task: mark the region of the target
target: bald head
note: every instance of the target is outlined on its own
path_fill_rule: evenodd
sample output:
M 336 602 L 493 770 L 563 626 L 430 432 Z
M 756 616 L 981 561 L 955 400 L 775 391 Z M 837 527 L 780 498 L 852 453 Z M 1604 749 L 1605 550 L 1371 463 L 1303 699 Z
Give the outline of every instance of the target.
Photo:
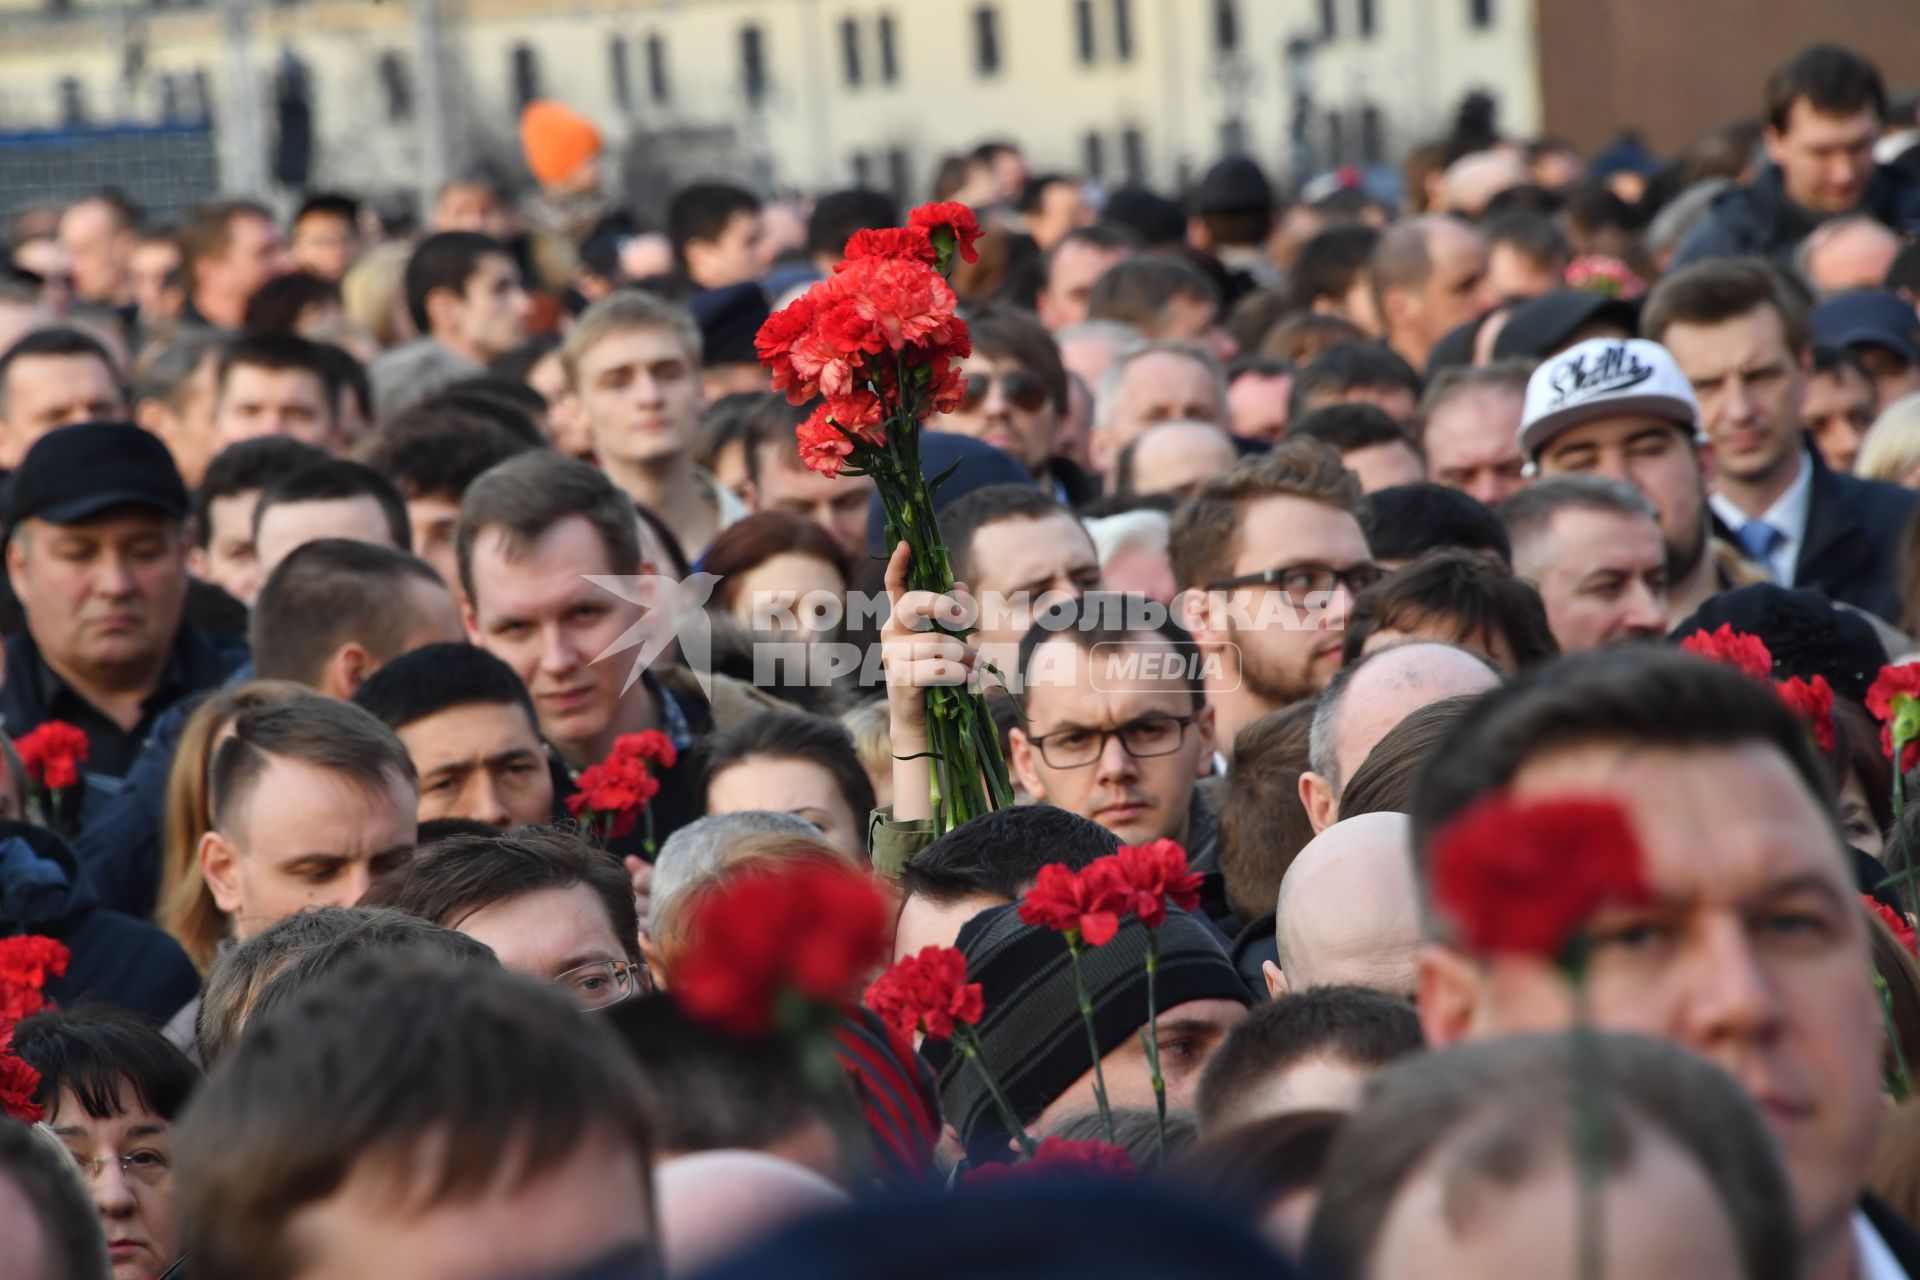
M 1487 245 L 1478 231 L 1453 217 L 1430 215 L 1399 221 L 1382 234 L 1370 262 L 1377 307 L 1391 347 L 1418 371 L 1423 371 L 1430 347 L 1445 333 L 1477 315 L 1492 302 L 1487 280 Z
M 1811 232 L 1802 246 L 1799 265 L 1803 276 L 1819 294 L 1836 294 L 1858 289 L 1878 289 L 1885 283 L 1888 272 L 1901 247 L 1901 240 L 1878 219 L 1863 215 L 1832 219 Z
M 1226 430 L 1210 421 L 1183 419 L 1152 425 L 1122 452 L 1119 481 L 1121 491 L 1132 494 L 1169 494 L 1182 501 L 1191 496 L 1208 480 L 1231 469 L 1238 460 L 1238 452 Z
M 1335 824 L 1314 838 L 1293 861 L 1281 882 L 1276 909 L 1276 946 L 1280 967 L 1268 973 L 1269 989 L 1276 996 L 1328 985 L 1357 985 L 1408 998 L 1414 994 L 1421 930 L 1411 858 L 1409 818 L 1401 813 L 1373 813 Z
M 695 1274 L 793 1222 L 850 1203 L 847 1193 L 819 1174 L 791 1162 L 757 1152 L 724 1149 L 676 1158 L 661 1163 L 655 1174 L 658 1223 L 666 1276 L 671 1280 Z
M 1469 217 L 1478 218 L 1494 197 L 1502 192 L 1529 182 L 1531 173 L 1522 157 L 1514 150 L 1502 148 L 1472 153 L 1457 160 L 1446 170 L 1443 181 L 1444 196 L 1450 210 Z

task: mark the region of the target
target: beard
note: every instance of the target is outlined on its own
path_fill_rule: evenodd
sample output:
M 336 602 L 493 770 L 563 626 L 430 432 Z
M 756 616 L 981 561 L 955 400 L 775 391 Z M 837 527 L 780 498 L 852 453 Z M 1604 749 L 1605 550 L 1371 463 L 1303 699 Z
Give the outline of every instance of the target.
M 1315 672 L 1310 654 L 1294 656 L 1291 665 L 1255 646 L 1238 644 L 1240 674 L 1243 686 L 1269 706 L 1278 709 L 1316 696 L 1322 691 L 1325 681 Z
M 1706 559 L 1709 541 L 1706 535 L 1706 509 L 1703 503 L 1690 528 L 1681 530 L 1678 537 L 1666 543 L 1665 547 L 1668 564 L 1668 578 L 1670 586 L 1689 581 Z

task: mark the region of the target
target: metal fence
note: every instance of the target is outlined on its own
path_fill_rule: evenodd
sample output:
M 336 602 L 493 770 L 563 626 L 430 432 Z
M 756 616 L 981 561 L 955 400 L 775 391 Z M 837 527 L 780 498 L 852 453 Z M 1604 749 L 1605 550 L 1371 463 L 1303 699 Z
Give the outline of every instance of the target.
M 8 218 L 26 209 L 65 205 L 101 187 L 117 187 L 141 205 L 156 220 L 170 220 L 188 206 L 215 194 L 220 189 L 220 170 L 213 127 L 206 123 L 156 125 L 80 126 L 25 131 L 0 131 L 0 214 Z

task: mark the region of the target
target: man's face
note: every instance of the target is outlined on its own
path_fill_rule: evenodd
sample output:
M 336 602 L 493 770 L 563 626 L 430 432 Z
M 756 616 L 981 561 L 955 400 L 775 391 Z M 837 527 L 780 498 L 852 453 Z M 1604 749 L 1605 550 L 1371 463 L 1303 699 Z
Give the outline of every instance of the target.
M 1061 181 L 1048 184 L 1041 193 L 1040 208 L 1027 219 L 1027 231 L 1043 253 L 1054 247 L 1069 231 L 1092 224 L 1094 217 L 1079 183 L 1072 181 Z
M 826 476 L 800 466 L 785 445 L 761 448 L 756 478 L 750 482 L 748 504 L 754 511 L 780 511 L 806 518 L 825 529 L 850 562 L 865 557 L 867 518 L 876 483 L 871 476 Z
M 415 786 L 399 777 L 387 777 L 374 786 L 296 758 L 271 756 L 248 800 L 230 817 L 231 829 L 213 831 L 202 839 L 201 866 L 219 909 L 232 917 L 235 937 L 245 939 L 283 918 L 312 906 L 354 906 L 374 879 L 401 866 L 410 856 L 417 838 Z
M 1653 905 L 1605 909 L 1591 924 L 1595 944 L 1586 977 L 1592 1025 L 1669 1039 L 1712 1060 L 1748 1089 L 1779 1143 L 1798 1199 L 1800 1225 L 1807 1236 L 1846 1229 L 1882 1117 L 1881 1012 L 1873 989 L 1865 923 L 1831 816 L 1777 749 L 1759 744 L 1681 749 L 1595 742 L 1538 755 L 1520 768 L 1511 787 L 1522 798 L 1574 792 L 1611 796 L 1624 804 L 1643 845 Z M 1572 1008 L 1568 989 L 1550 962 L 1506 959 L 1477 967 L 1471 1011 L 1451 1024 L 1437 1018 L 1436 957 L 1430 953 L 1423 971 L 1422 1010 L 1432 1042 L 1566 1026 Z
M 477 702 L 452 706 L 396 728 L 421 780 L 417 815 L 420 822 L 446 818 L 465 818 L 506 830 L 549 822 L 553 811 L 552 778 L 536 727 L 518 704 Z
M 1276 443 L 1284 436 L 1288 422 L 1288 400 L 1292 385 L 1292 375 L 1247 373 L 1235 379 L 1227 391 L 1229 428 L 1234 436 Z
M 929 420 L 929 428 L 969 436 L 1004 450 L 1036 476 L 1044 470 L 1051 455 L 1058 424 L 1058 411 L 1042 378 L 1010 358 L 989 356 L 977 351 L 960 364 L 966 382 L 960 406 L 952 412 Z
M 1186 1002 L 1158 1014 L 1159 1052 L 1168 1107 L 1190 1110 L 1204 1067 L 1229 1032 L 1246 1016 L 1246 1006 L 1230 1000 L 1207 999 Z M 1139 1035 L 1129 1035 L 1122 1044 L 1102 1058 L 1101 1065 L 1109 1104 L 1114 1107 L 1154 1109 L 1156 1103 L 1152 1071 Z M 1037 1134 L 1066 1117 L 1096 1110 L 1095 1075 L 1091 1069 L 1050 1104 L 1029 1128 Z
M 141 244 L 132 251 L 129 267 L 134 299 L 142 318 L 150 321 L 168 316 L 167 299 L 170 278 L 181 267 L 182 255 L 178 245 L 169 240 L 152 240 Z
M 1461 393 L 1442 402 L 1428 419 L 1423 438 L 1431 479 L 1492 507 L 1522 487 L 1524 461 L 1516 441 L 1523 413 L 1523 398 L 1516 392 L 1492 388 Z
M 4 455 L 0 460 L 6 468 L 16 468 L 34 442 L 57 427 L 92 421 L 124 419 L 128 410 L 116 375 L 101 359 L 91 355 L 39 355 L 16 358 L 5 372 Z
M 677 334 L 667 328 L 651 327 L 613 331 L 581 356 L 577 366 L 578 400 L 592 432 L 594 448 L 604 458 L 628 464 L 662 460 L 690 449 L 698 431 L 703 400 L 697 365 Z
M 363 247 L 357 228 L 346 218 L 334 213 L 311 213 L 294 227 L 290 255 L 298 267 L 325 280 L 339 281 L 359 258 Z
M 128 290 L 128 258 L 132 247 L 130 234 L 121 227 L 111 207 L 100 201 L 83 201 L 67 209 L 60 222 L 60 239 L 69 257 L 75 295 L 82 300 L 112 305 L 125 302 Z
M 1409 443 L 1392 441 L 1382 444 L 1370 445 L 1342 454 L 1342 462 L 1360 481 L 1363 491 L 1370 494 L 1385 488 L 1421 482 L 1426 479 L 1426 470 L 1419 455 Z
M 1658 638 L 1665 633 L 1667 617 L 1667 558 L 1657 527 L 1642 518 L 1595 510 L 1564 509 L 1525 547 L 1515 547 L 1515 575 L 1533 583 L 1540 592 L 1551 629 L 1563 653 L 1572 653 L 1620 642 Z
M 732 215 L 718 237 L 712 241 L 694 240 L 687 243 L 684 250 L 688 272 L 694 283 L 705 289 L 714 289 L 755 280 L 761 274 L 760 245 L 762 234 L 762 221 L 758 210 L 737 210 Z
M 376 498 L 363 494 L 349 498 L 277 503 L 258 514 L 254 545 L 262 584 L 286 556 L 305 544 L 323 539 L 345 539 L 397 548 L 385 510 Z
M 708 783 L 707 814 L 721 814 L 748 811 L 771 811 L 796 815 L 820 829 L 826 843 L 858 862 L 866 861 L 864 826 L 867 814 L 855 814 L 831 773 L 822 765 L 799 757 L 752 756 L 713 774 Z
M 261 581 L 252 525 L 260 491 L 253 490 L 213 499 L 208 508 L 208 528 L 205 550 L 195 549 L 191 554 L 191 568 L 196 576 L 219 587 L 236 600 L 251 607 Z
M 228 251 L 224 255 L 203 265 L 202 270 L 222 291 L 242 300 L 249 298 L 263 285 L 292 269 L 292 263 L 278 230 L 269 219 L 244 213 L 231 221 Z
M 982 526 L 974 532 L 969 548 L 972 581 L 968 585 L 981 607 L 980 627 L 973 642 L 996 647 L 988 656 L 1005 670 L 1012 670 L 1013 652 L 1043 607 L 1040 598 L 1050 592 L 1075 597 L 1101 586 L 1101 571 L 1092 540 L 1076 517 L 1064 511 L 1034 519 L 1009 519 Z
M 1096 821 L 1131 845 L 1162 838 L 1185 839 L 1193 784 L 1212 770 L 1214 744 L 1211 709 L 1197 706 L 1184 680 L 1148 677 L 1144 671 L 1126 671 L 1122 664 L 1127 656 L 1172 653 L 1165 640 L 1142 634 L 1121 653 L 1109 648 L 1091 655 L 1070 637 L 1052 638 L 1038 647 L 1027 672 L 1026 722 L 1011 732 L 1012 766 L 1019 782 L 1032 797 Z M 1127 728 L 1137 749 L 1165 753 L 1135 756 L 1118 733 L 1108 732 Z
M 623 941 L 615 931 L 608 908 L 598 893 L 584 882 L 565 887 L 540 889 L 490 904 L 450 924 L 455 929 L 488 945 L 507 969 L 550 983 L 584 965 L 626 962 L 637 939 Z
M 1096 424 L 1091 444 L 1096 467 L 1103 473 L 1110 473 L 1121 451 L 1155 423 L 1186 418 L 1223 424 L 1222 394 L 1218 379 L 1205 362 L 1174 351 L 1159 351 L 1140 356 L 1126 366 L 1109 421 Z
M 1483 237 L 1466 225 L 1448 221 L 1429 233 L 1427 245 L 1432 264 L 1431 273 L 1419 290 L 1419 331 L 1428 347 L 1449 331 L 1469 321 L 1493 304 L 1494 298 L 1487 279 L 1488 253 Z
M 458 503 L 444 496 L 427 495 L 406 501 L 413 552 L 435 569 L 450 586 L 459 582 L 455 541 L 458 523 Z
M 1712 443 L 1716 468 L 1721 474 L 1743 482 L 1761 482 L 1795 466 L 1803 443 L 1799 417 L 1808 371 L 1805 359 L 1789 347 L 1781 318 L 1771 306 L 1763 305 L 1744 315 L 1711 325 L 1672 324 L 1662 339 L 1698 396 L 1702 426 Z
M 532 302 L 522 283 L 517 264 L 505 254 L 483 254 L 465 284 L 451 345 L 457 349 L 474 355 L 484 362 L 512 350 L 524 342 Z
M 240 440 L 275 435 L 285 435 L 329 451 L 338 452 L 339 441 L 333 404 L 321 375 L 308 369 L 276 369 L 240 364 L 230 367 L 221 390 L 216 419 L 221 448 Z
M 638 1154 L 608 1138 L 588 1133 L 573 1152 L 540 1175 L 522 1182 L 513 1167 L 504 1168 L 480 1194 L 420 1210 L 412 1208 L 428 1193 L 426 1187 L 408 1187 L 396 1195 L 393 1170 L 360 1162 L 330 1194 L 297 1210 L 287 1221 L 286 1237 L 302 1264 L 292 1280 L 351 1280 L 372 1275 L 404 1275 L 417 1280 L 507 1280 L 511 1277 L 562 1274 L 628 1247 L 643 1247 L 652 1236 L 650 1180 Z
M 473 640 L 511 665 L 535 701 L 542 733 L 571 764 L 584 765 L 601 757 L 612 736 L 624 729 L 622 690 L 629 666 L 625 661 L 593 661 L 642 617 L 642 608 L 587 581 L 583 575 L 607 575 L 615 572 L 597 532 L 583 516 L 569 516 L 556 523 L 530 546 L 510 548 L 496 526 L 480 531 L 470 562 L 478 597 L 466 602 L 468 628 Z M 633 699 L 634 712 L 644 709 L 644 698 Z
M 1490 247 L 1487 259 L 1486 291 L 1492 298 L 1504 302 L 1529 300 L 1562 287 L 1562 269 L 1559 263 L 1541 264 L 1525 254 L 1511 243 L 1501 242 Z
M 157 512 L 129 509 L 84 524 L 63 526 L 29 518 L 8 546 L 6 563 L 35 645 L 56 669 L 107 680 L 145 677 L 157 672 L 178 631 L 186 591 L 185 542 L 178 520 Z
M 1108 269 L 1132 255 L 1127 248 L 1105 248 L 1076 240 L 1062 242 L 1056 247 L 1044 286 L 1037 300 L 1038 317 L 1051 332 L 1082 323 L 1087 319 L 1091 288 Z
M 121 1082 L 112 1099 L 117 1114 L 104 1118 L 93 1116 L 71 1089 L 62 1088 L 47 1120 L 53 1132 L 81 1165 L 108 1248 L 114 1280 L 151 1280 L 176 1262 L 181 1250 L 180 1230 L 173 1214 L 171 1122 L 145 1108 L 133 1090 Z M 134 1162 L 131 1172 L 122 1166 L 123 1157 Z M 87 1162 L 100 1160 L 95 1173 Z
M 1816 214 L 1831 215 L 1852 211 L 1862 203 L 1874 171 L 1873 146 L 1879 135 L 1881 121 L 1871 106 L 1851 115 L 1833 115 L 1817 111 L 1809 100 L 1801 97 L 1790 105 L 1785 130 L 1766 129 L 1764 140 L 1769 159 L 1779 168 L 1787 196 L 1795 203 Z
M 1540 475 L 1597 474 L 1622 481 L 1639 490 L 1656 508 L 1661 533 L 1675 574 L 1684 575 L 1704 554 L 1706 473 L 1700 450 L 1692 443 L 1687 429 L 1671 422 L 1639 417 L 1597 419 L 1561 433 L 1540 451 L 1538 462 Z
M 1868 343 L 1858 345 L 1853 350 L 1873 383 L 1877 411 L 1883 411 L 1895 401 L 1920 390 L 1920 367 L 1896 349 L 1877 344 Z
M 1835 471 L 1851 473 L 1862 442 L 1876 415 L 1876 399 L 1873 384 L 1852 365 L 1843 364 L 1829 372 L 1813 374 L 1808 380 L 1800 415 L 1808 434 L 1828 467 Z

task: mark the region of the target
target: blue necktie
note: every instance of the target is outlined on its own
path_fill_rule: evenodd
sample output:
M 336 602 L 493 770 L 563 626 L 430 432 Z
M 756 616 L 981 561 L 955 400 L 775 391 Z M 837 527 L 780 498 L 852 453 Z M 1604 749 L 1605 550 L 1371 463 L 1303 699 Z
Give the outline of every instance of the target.
M 1756 564 L 1767 571 L 1770 576 L 1774 576 L 1771 555 L 1785 540 L 1785 535 L 1780 529 L 1761 519 L 1749 521 L 1738 530 L 1736 537 L 1741 547 Z

